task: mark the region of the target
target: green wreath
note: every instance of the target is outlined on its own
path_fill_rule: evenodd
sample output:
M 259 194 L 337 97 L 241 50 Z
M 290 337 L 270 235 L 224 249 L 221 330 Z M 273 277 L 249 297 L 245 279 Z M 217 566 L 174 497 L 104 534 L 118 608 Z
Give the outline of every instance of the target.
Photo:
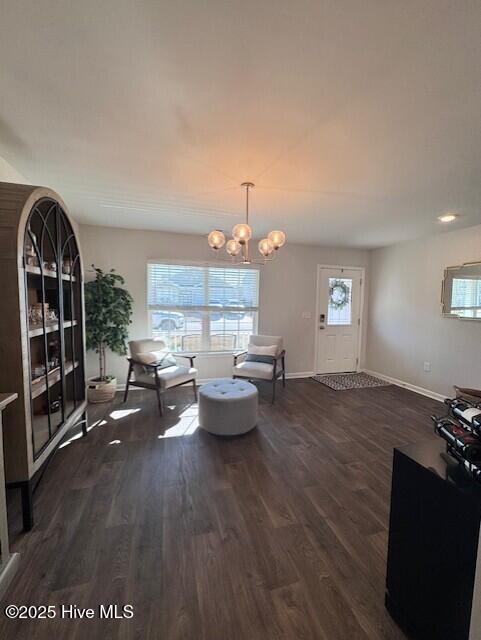
M 329 304 L 336 309 L 342 309 L 349 303 L 350 299 L 350 290 L 347 284 L 341 280 L 336 280 L 329 286 Z

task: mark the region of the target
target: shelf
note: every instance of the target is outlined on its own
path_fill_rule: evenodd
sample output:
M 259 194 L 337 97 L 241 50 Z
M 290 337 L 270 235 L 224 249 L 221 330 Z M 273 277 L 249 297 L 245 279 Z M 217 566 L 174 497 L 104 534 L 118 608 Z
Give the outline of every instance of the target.
M 34 438 L 35 446 L 36 450 L 41 450 L 48 441 L 49 439 L 49 418 L 48 414 L 32 414 L 32 426 Z
M 29 332 L 29 336 L 30 338 L 42 335 L 44 334 L 43 327 L 42 325 L 36 326 L 38 325 L 30 325 Z M 59 330 L 59 322 L 47 324 L 45 329 L 45 333 L 49 333 L 54 332 Z M 63 324 L 64 329 L 70 327 L 75 326 L 79 323 L 76 321 L 65 321 Z
M 42 275 L 40 267 L 29 265 L 25 265 L 25 271 L 32 274 L 37 275 Z M 43 269 L 43 276 L 56 279 L 58 276 L 57 272 L 51 270 Z M 73 275 L 72 278 L 69 274 L 61 273 L 62 280 L 75 282 L 76 279 Z
M 32 399 L 36 398 L 46 391 L 47 387 L 47 383 L 44 374 L 41 377 L 37 378 L 31 382 L 32 393 L 31 394 Z M 48 386 L 50 387 L 61 380 L 61 367 L 57 367 L 48 373 Z M 78 361 L 74 363 L 71 361 L 66 362 L 64 371 L 65 375 L 71 372 L 80 365 Z

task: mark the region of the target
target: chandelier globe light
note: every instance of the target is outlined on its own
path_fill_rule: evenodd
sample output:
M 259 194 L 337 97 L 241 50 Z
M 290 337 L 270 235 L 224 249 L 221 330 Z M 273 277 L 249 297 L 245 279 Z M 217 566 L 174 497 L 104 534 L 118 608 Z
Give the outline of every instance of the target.
M 216 250 L 220 249 L 225 243 L 225 236 L 223 232 L 219 230 L 214 230 L 209 233 L 208 238 L 208 242 L 211 247 Z
M 258 249 L 261 254 L 265 257 L 268 257 L 274 250 L 274 246 L 271 241 L 267 238 L 265 238 L 258 242 Z
M 286 236 L 284 232 L 279 230 L 274 230 L 269 233 L 267 237 L 273 246 L 274 250 L 278 250 L 280 248 L 285 244 L 286 240 Z
M 266 238 L 261 239 L 258 243 L 258 250 L 262 257 L 260 260 L 252 259 L 249 254 L 249 242 L 252 238 L 252 229 L 249 223 L 249 196 L 250 190 L 254 188 L 254 183 L 250 182 L 245 182 L 240 185 L 246 190 L 246 209 L 245 222 L 237 224 L 232 228 L 232 238 L 226 241 L 224 232 L 216 229 L 211 231 L 208 235 L 208 245 L 217 253 L 224 245 L 227 253 L 231 258 L 230 262 L 237 264 L 264 264 L 268 261 L 272 260 L 275 254 L 286 242 L 286 234 L 280 230 L 274 230 L 269 233 Z
M 252 236 L 252 230 L 248 224 L 241 223 L 234 226 L 232 232 L 233 238 L 239 242 L 240 244 L 244 244 L 250 240 Z
M 229 255 L 234 256 L 238 255 L 242 249 L 241 245 L 237 240 L 233 238 L 228 241 L 226 245 L 226 250 Z

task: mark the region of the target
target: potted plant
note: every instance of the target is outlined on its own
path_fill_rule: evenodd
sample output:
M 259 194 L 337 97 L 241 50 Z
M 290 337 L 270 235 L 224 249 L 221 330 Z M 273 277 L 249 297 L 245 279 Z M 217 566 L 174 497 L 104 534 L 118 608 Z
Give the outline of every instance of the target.
M 117 381 L 115 377 L 107 374 L 106 365 L 106 349 L 123 356 L 127 353 L 126 342 L 128 335 L 128 327 L 131 322 L 132 308 L 132 298 L 129 292 L 120 286 L 125 282 L 123 277 L 115 273 L 112 268 L 109 273 L 92 265 L 95 275 L 95 279 L 85 284 L 86 338 L 87 349 L 93 350 L 98 354 L 99 362 L 99 376 L 87 379 L 89 401 L 94 403 L 105 402 L 112 400 L 116 391 Z

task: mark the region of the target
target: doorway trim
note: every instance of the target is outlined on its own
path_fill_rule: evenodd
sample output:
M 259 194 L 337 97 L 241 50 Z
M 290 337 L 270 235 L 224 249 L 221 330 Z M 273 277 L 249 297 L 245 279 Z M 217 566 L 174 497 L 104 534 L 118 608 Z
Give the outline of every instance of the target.
M 360 294 L 359 319 L 360 319 L 359 328 L 359 333 L 356 372 L 361 371 L 361 357 L 363 341 L 364 315 L 364 307 L 366 282 L 365 267 L 325 264 L 317 264 L 316 292 L 316 301 L 314 331 L 315 329 L 315 344 L 313 370 L 315 375 L 318 373 L 317 370 L 319 343 L 319 288 L 320 283 L 321 269 L 346 269 L 360 272 L 361 277 Z

